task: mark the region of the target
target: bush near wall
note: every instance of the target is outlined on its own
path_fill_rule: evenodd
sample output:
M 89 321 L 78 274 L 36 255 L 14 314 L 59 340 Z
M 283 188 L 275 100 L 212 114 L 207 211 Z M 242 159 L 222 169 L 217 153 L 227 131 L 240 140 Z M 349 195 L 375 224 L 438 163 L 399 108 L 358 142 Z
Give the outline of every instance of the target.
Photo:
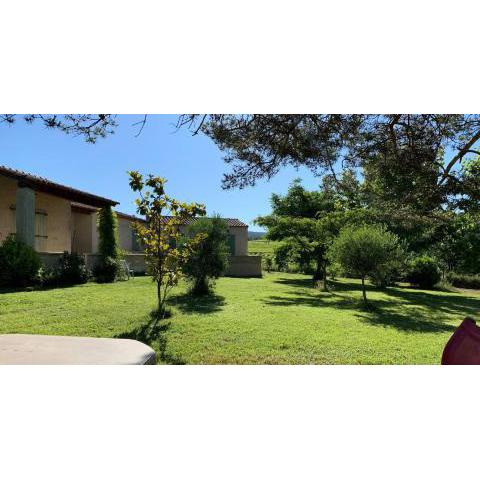
M 32 247 L 20 241 L 16 240 L 14 236 L 9 236 L 0 247 L 0 287 L 14 288 L 30 286 L 38 282 L 38 275 L 41 265 L 41 261 L 39 256 Z
M 46 287 L 69 286 L 86 283 L 90 276 L 90 274 L 86 267 L 84 258 L 76 253 L 72 253 L 64 252 L 57 266 L 53 268 L 43 270 L 41 276 L 42 285 Z

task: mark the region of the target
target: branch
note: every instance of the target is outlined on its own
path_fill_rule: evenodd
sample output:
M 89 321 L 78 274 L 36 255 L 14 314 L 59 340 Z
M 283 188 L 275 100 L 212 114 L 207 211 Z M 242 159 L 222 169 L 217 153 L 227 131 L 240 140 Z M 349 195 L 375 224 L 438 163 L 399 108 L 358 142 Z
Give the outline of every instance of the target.
M 476 143 L 476 141 L 480 139 L 480 129 L 471 138 L 459 151 L 450 161 L 445 169 L 445 172 L 439 182 L 440 186 L 449 176 L 450 171 L 456 163 L 460 160 L 470 151 L 472 146 Z
M 139 129 L 139 130 L 135 136 L 135 138 L 139 137 L 140 133 L 141 134 L 146 123 L 147 118 L 147 114 L 145 114 L 143 120 L 140 121 L 132 124 L 132 126 L 141 125 Z

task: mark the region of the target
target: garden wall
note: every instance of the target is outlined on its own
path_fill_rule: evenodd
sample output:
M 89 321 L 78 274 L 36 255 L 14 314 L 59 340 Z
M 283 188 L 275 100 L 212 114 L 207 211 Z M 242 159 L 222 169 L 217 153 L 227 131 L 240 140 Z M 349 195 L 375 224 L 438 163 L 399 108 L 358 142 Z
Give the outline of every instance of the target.
M 243 255 L 241 256 L 234 256 L 230 257 L 230 262 L 229 267 L 226 273 L 226 276 L 239 277 L 262 277 L 261 256 L 251 256 Z
M 262 277 L 261 256 L 248 256 L 236 256 L 230 257 L 230 264 L 225 276 L 240 277 Z M 137 274 L 145 274 L 146 270 L 145 255 L 140 253 L 128 253 L 123 256 L 130 268 Z M 46 267 L 54 267 L 58 265 L 59 260 L 62 255 L 61 253 L 40 253 L 42 264 Z M 89 270 L 93 270 L 94 266 L 100 261 L 100 254 L 84 254 L 85 258 L 86 266 Z
M 54 268 L 58 266 L 60 258 L 62 257 L 63 253 L 37 253 L 40 257 L 43 267 L 48 268 Z
M 146 274 L 146 269 L 145 256 L 140 253 L 128 253 L 123 255 L 125 260 L 131 269 L 137 274 Z M 93 270 L 94 266 L 99 262 L 101 257 L 100 254 L 85 254 L 86 265 L 89 270 Z

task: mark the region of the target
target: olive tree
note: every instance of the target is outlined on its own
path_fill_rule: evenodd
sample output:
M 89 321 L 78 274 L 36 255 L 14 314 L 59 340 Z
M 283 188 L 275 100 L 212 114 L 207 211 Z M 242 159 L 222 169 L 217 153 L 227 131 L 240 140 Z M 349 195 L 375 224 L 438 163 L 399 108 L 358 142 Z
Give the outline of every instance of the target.
M 373 276 L 379 270 L 385 268 L 386 265 L 394 259 L 398 259 L 402 254 L 402 248 L 398 236 L 386 230 L 384 226 L 370 225 L 364 225 L 359 227 L 351 226 L 345 227 L 334 241 L 329 251 L 329 255 L 332 260 L 338 262 L 348 273 L 357 275 L 361 278 L 362 286 L 363 299 L 366 304 L 367 301 L 365 282 L 367 276 Z

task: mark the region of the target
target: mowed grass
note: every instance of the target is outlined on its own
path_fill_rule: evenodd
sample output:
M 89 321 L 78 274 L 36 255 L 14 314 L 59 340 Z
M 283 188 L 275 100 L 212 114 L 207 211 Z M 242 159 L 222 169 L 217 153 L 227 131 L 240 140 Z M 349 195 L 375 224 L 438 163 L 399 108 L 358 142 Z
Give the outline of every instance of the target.
M 263 239 L 256 240 L 248 240 L 248 250 L 250 255 L 257 254 L 273 254 L 275 246 L 279 245 L 280 242 Z
M 297 274 L 271 273 L 260 279 L 222 278 L 217 282 L 216 296 L 201 299 L 190 297 L 182 284 L 175 291 L 170 301 L 175 315 L 153 332 L 143 327 L 149 323 L 149 313 L 155 304 L 155 288 L 149 277 L 141 277 L 130 281 L 103 285 L 92 283 L 76 287 L 42 291 L 7 293 L 0 294 L 0 333 L 21 333 L 138 338 L 150 344 L 157 351 L 159 363 L 198 364 L 439 364 L 444 345 L 456 327 L 466 315 L 476 317 L 480 308 L 480 297 L 475 293 L 455 293 L 417 290 L 408 288 L 392 288 L 382 291 L 370 287 L 368 293 L 372 305 L 368 310 L 362 306 L 358 281 L 343 279 L 334 283 L 329 294 L 312 288 L 309 277 Z

